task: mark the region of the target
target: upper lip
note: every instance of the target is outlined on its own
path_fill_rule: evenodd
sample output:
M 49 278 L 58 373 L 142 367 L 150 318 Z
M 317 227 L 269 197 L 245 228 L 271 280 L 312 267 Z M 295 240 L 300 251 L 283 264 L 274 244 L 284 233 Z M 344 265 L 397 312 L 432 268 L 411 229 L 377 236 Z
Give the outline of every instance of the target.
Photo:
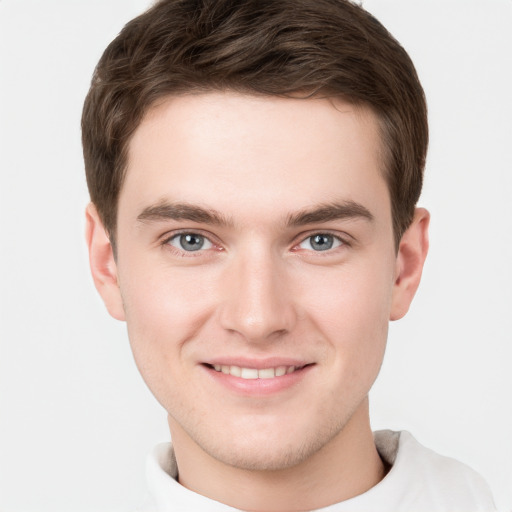
M 216 357 L 203 361 L 203 364 L 207 364 L 213 366 L 217 365 L 234 366 L 245 368 L 259 369 L 272 368 L 283 366 L 289 366 L 302 367 L 312 363 L 312 361 L 302 359 L 283 357 L 273 357 L 261 359 L 251 358 L 223 357 Z

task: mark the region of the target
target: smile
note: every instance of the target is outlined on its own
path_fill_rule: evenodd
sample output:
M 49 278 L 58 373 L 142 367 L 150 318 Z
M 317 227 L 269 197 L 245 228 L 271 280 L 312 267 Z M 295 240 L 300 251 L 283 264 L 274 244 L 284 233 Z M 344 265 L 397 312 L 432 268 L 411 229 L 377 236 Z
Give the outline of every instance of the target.
M 254 359 L 246 360 L 241 359 L 233 360 L 229 358 L 208 362 L 204 362 L 200 365 L 206 370 L 211 382 L 215 382 L 236 395 L 240 396 L 261 398 L 283 392 L 294 387 L 308 378 L 316 363 L 296 359 L 275 357 L 266 359 L 266 361 Z
M 303 367 L 289 366 L 282 366 L 258 369 L 252 368 L 247 368 L 234 365 L 213 365 L 214 371 L 221 372 L 224 374 L 249 380 L 254 379 L 272 379 L 293 373 L 297 370 Z

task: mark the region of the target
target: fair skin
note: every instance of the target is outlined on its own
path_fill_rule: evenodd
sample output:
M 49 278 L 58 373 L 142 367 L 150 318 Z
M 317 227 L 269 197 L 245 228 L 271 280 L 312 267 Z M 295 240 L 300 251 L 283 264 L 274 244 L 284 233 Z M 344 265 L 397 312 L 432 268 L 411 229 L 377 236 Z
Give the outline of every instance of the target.
M 225 92 L 170 97 L 149 111 L 130 141 L 127 174 L 119 198 L 116 259 L 93 204 L 87 208 L 87 235 L 93 279 L 112 317 L 126 321 L 136 363 L 150 389 L 168 413 L 169 425 L 178 463 L 180 483 L 201 494 L 240 509 L 264 511 L 312 510 L 354 497 L 375 486 L 386 473 L 373 441 L 368 414 L 368 393 L 378 373 L 383 358 L 389 321 L 404 316 L 416 291 L 427 251 L 428 212 L 419 208 L 397 251 L 393 239 L 390 197 L 382 174 L 381 139 L 373 113 L 338 100 L 265 98 Z

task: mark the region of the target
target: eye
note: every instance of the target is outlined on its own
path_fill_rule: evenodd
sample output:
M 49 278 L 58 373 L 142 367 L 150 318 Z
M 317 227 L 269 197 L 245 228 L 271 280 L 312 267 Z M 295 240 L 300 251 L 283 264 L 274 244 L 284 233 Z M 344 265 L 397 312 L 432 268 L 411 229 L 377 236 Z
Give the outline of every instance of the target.
M 202 235 L 195 233 L 182 233 L 176 235 L 169 239 L 166 243 L 174 247 L 183 251 L 189 252 L 193 252 L 201 250 L 211 249 L 213 246 L 212 242 Z
M 308 237 L 300 243 L 298 247 L 302 249 L 317 251 L 326 251 L 341 246 L 344 242 L 339 238 L 333 235 L 326 233 L 318 233 Z

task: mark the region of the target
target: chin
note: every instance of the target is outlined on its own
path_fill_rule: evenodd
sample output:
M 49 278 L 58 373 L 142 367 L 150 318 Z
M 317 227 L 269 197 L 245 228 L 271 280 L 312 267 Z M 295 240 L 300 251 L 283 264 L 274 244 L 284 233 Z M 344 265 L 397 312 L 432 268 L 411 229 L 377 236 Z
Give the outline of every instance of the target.
M 254 429 L 248 432 L 239 431 L 235 434 L 231 433 L 220 436 L 215 436 L 216 442 L 213 446 L 211 443 L 199 443 L 204 451 L 217 460 L 235 468 L 251 471 L 275 471 L 286 470 L 298 466 L 323 448 L 341 431 L 342 427 L 328 429 L 324 428 L 315 429 L 310 426 L 302 431 L 295 429 L 290 429 L 289 425 L 276 430 Z
M 246 446 L 238 447 L 230 446 L 229 451 L 224 449 L 218 450 L 213 449 L 210 455 L 221 462 L 235 468 L 250 471 L 277 471 L 289 469 L 298 465 L 309 457 L 309 450 L 304 446 L 297 446 L 290 444 L 276 448 L 273 447 L 269 448 L 269 442 L 262 446 Z

